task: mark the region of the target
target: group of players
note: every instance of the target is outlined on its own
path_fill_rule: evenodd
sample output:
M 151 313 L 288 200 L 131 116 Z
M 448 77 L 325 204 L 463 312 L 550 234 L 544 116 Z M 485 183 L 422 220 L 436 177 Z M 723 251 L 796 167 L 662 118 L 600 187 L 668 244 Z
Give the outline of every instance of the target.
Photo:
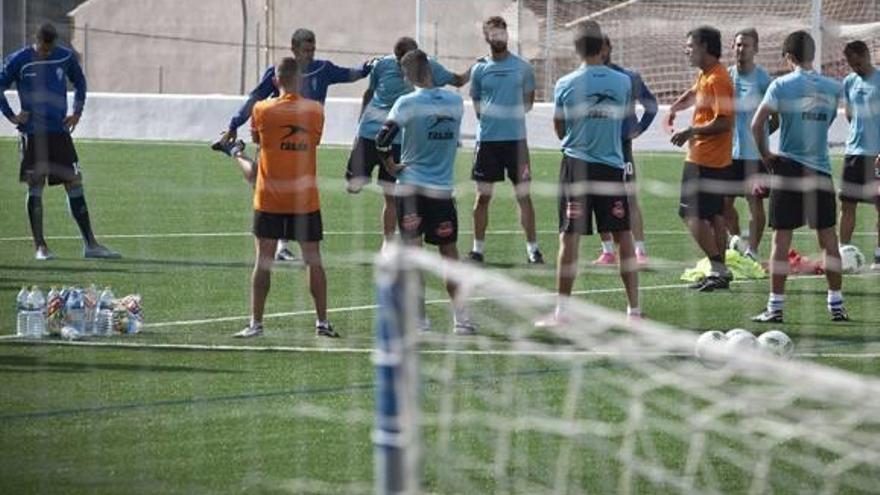
M 497 15 L 483 22 L 483 33 L 491 53 L 459 75 L 428 58 L 409 37 L 399 39 L 390 55 L 348 69 L 314 57 L 316 41 L 313 32 L 299 28 L 292 37 L 292 55 L 269 69 L 213 148 L 234 157 L 245 178 L 254 185 L 254 231 L 257 255 L 252 282 L 252 318 L 237 337 L 259 336 L 273 261 L 295 258 L 286 240 L 299 242 L 317 312 L 316 335 L 338 337 L 326 317 L 326 283 L 319 246 L 323 235 L 316 175 L 316 151 L 324 127 L 323 104 L 329 85 L 370 77 L 346 174 L 348 192 L 358 193 L 378 166 L 385 199 L 382 217 L 386 243 L 397 231 L 406 244 L 435 244 L 444 258 L 457 259 L 458 224 L 453 175 L 463 109 L 462 97 L 441 87 L 468 84 L 479 124 L 472 176 L 477 185 L 471 261 L 482 262 L 493 183 L 509 178 L 514 185 L 529 263 L 543 263 L 529 191 L 530 173 L 525 118 L 535 99 L 534 73 L 529 63 L 507 50 L 507 23 Z M 739 234 L 733 198 L 746 196 L 751 217 L 748 256 L 756 258 L 766 216 L 774 233 L 770 264 L 771 290 L 766 309 L 752 320 L 781 323 L 792 231 L 806 224 L 815 229 L 825 257 L 829 313 L 835 322 L 849 319 L 843 304 L 835 193 L 830 173 L 827 133 L 842 93 L 850 126 L 841 194 L 841 240 L 848 244 L 853 232 L 856 204 L 867 201 L 879 209 L 877 183 L 880 149 L 880 75 L 872 65 L 867 45 L 859 41 L 847 44 L 844 53 L 853 71 L 842 85 L 813 71 L 814 42 L 807 32 L 797 31 L 786 38 L 781 51 L 792 72 L 773 81 L 754 61 L 759 37 L 754 29 L 739 31 L 734 38 L 736 66 L 721 67 L 721 34 L 712 27 L 700 27 L 687 34 L 686 56 L 699 73 L 695 84 L 675 101 L 664 121 L 676 146 L 689 145 L 683 172 L 679 215 L 712 264 L 711 273 L 692 287 L 701 292 L 728 289 L 732 277 L 724 261 L 729 234 Z M 558 215 L 560 242 L 557 264 L 558 308 L 535 324 L 547 327 L 564 323 L 577 268 L 579 236 L 599 230 L 604 251 L 596 263 L 619 263 L 630 317 L 639 318 L 638 264 L 648 262 L 634 185 L 631 141 L 647 128 L 656 114 L 656 101 L 637 74 L 610 63 L 611 43 L 598 24 L 589 20 L 575 27 L 574 48 L 583 64 L 555 84 L 554 128 L 562 143 Z M 92 236 L 71 134 L 85 101 L 85 80 L 72 52 L 56 45 L 54 27 L 43 25 L 35 43 L 7 59 L 0 80 L 0 111 L 22 131 L 21 180 L 28 183 L 28 211 L 38 260 L 52 257 L 42 235 L 41 191 L 45 182 L 66 184 L 72 214 L 82 230 L 86 257 L 118 257 Z M 453 282 L 446 284 L 454 310 L 454 333 L 470 334 L 476 331 Z M 247 158 L 236 130 L 250 118 L 252 140 L 260 145 L 258 162 Z M 15 82 L 22 110 L 15 115 L 1 93 Z M 692 125 L 673 132 L 676 113 L 694 106 Z M 67 116 L 66 78 L 76 87 L 73 115 Z M 779 154 L 770 154 L 767 135 L 780 128 Z M 645 107 L 641 119 L 636 119 L 635 100 Z M 765 215 L 762 197 L 770 196 L 769 215 Z M 431 323 L 423 316 L 419 326 L 427 330 Z

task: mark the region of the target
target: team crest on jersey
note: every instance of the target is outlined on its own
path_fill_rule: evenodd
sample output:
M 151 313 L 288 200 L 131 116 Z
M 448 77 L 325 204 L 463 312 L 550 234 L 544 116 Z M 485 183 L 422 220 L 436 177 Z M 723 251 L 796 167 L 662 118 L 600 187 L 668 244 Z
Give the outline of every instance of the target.
M 64 72 L 62 68 L 61 67 L 57 67 L 55 72 L 56 74 L 57 79 L 60 81 L 62 81 L 64 76 Z
M 611 211 L 612 215 L 616 218 L 620 219 L 624 218 L 625 214 L 625 209 L 622 201 L 618 200 L 613 203 Z
M 439 224 L 436 230 L 437 237 L 450 237 L 454 232 L 453 222 L 449 221 L 444 221 Z
M 420 226 L 422 219 L 418 214 L 414 213 L 404 214 L 402 221 L 402 226 L 403 230 L 416 230 Z
M 566 205 L 566 217 L 569 219 L 580 219 L 583 215 L 583 205 L 579 202 L 573 201 L 569 201 Z

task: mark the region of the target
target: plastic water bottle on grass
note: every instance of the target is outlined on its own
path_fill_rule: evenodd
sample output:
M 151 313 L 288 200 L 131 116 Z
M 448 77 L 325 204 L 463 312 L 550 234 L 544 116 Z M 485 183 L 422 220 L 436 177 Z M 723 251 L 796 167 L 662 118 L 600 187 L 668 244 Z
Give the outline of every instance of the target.
M 28 312 L 27 301 L 29 293 L 26 287 L 22 287 L 16 297 L 16 313 L 17 317 L 16 322 L 16 336 L 27 336 Z
M 71 327 L 80 334 L 84 333 L 85 327 L 85 309 L 82 288 L 75 287 L 70 290 L 66 305 L 65 325 Z
M 47 330 L 50 335 L 60 335 L 60 332 L 63 325 L 64 309 L 64 302 L 59 291 L 53 286 L 47 294 L 46 311 Z
M 94 333 L 97 335 L 111 335 L 113 322 L 113 303 L 114 295 L 110 287 L 106 287 L 101 293 L 98 302 L 94 326 Z
M 84 334 L 93 334 L 97 333 L 95 329 L 95 322 L 97 315 L 97 309 L 99 295 L 94 284 L 92 284 L 83 291 L 84 313 Z
M 33 287 L 27 298 L 27 336 L 31 338 L 42 338 L 46 333 L 46 322 L 45 318 L 46 310 L 46 299 L 38 286 Z

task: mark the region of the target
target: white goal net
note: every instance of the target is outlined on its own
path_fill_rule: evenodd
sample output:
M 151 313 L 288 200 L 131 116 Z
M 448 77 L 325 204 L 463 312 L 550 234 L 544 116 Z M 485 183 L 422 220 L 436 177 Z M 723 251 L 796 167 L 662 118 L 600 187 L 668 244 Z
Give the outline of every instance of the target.
M 826 366 L 802 352 L 790 361 L 753 351 L 724 350 L 713 363 L 692 358 L 697 332 L 641 320 L 629 322 L 620 314 L 581 299 L 571 302 L 572 323 L 537 332 L 532 321 L 554 308 L 554 295 L 491 270 L 445 261 L 426 251 L 404 250 L 383 259 L 378 268 L 377 380 L 376 479 L 378 492 L 479 493 L 880 493 L 880 381 Z M 433 299 L 431 279 L 445 276 L 462 285 L 479 328 L 477 336 L 458 336 L 449 332 L 448 303 Z M 417 270 L 428 275 L 428 314 L 434 318 L 433 332 L 416 331 L 419 299 Z

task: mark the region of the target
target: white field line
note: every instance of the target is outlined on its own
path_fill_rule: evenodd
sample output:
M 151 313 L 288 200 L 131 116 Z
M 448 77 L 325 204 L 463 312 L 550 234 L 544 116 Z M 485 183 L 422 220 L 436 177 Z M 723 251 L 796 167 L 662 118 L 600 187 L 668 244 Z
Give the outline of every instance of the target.
M 225 237 L 252 237 L 252 232 L 242 231 L 240 232 L 191 232 L 167 233 L 119 234 L 100 234 L 100 239 L 151 239 L 184 238 Z M 324 231 L 323 235 L 334 236 L 352 236 L 371 235 L 380 236 L 381 232 L 377 231 Z M 690 235 L 686 230 L 656 230 L 645 232 L 646 236 L 658 235 L 665 236 Z M 0 242 L 32 242 L 32 236 L 17 236 L 15 237 L 0 237 Z M 488 235 L 521 235 L 523 230 L 496 230 L 487 232 Z M 46 240 L 82 240 L 80 235 L 63 235 L 61 236 L 46 236 Z M 865 231 L 863 232 L 854 232 L 853 236 L 875 236 L 876 232 Z M 558 234 L 558 230 L 538 230 L 538 234 L 553 235 Z M 807 231 L 796 231 L 795 235 L 814 236 L 814 233 Z M 463 235 L 472 235 L 474 231 L 462 230 L 458 232 Z
M 275 346 L 185 344 L 163 344 L 79 341 L 29 341 L 35 344 L 80 347 L 94 347 L 128 349 L 176 350 L 185 351 L 238 352 L 277 352 L 327 354 L 372 354 L 375 350 L 370 347 L 337 347 Z M 583 357 L 644 357 L 651 358 L 674 357 L 689 357 L 692 353 L 678 352 L 634 352 L 592 351 L 588 350 L 576 351 L 503 350 L 433 349 L 422 349 L 418 352 L 423 355 L 493 356 L 508 357 L 543 357 L 560 358 Z M 798 358 L 810 359 L 823 358 L 862 359 L 880 359 L 880 353 L 838 353 L 806 352 L 794 354 Z M 3 336 L 2 340 L 10 340 L 8 336 Z

